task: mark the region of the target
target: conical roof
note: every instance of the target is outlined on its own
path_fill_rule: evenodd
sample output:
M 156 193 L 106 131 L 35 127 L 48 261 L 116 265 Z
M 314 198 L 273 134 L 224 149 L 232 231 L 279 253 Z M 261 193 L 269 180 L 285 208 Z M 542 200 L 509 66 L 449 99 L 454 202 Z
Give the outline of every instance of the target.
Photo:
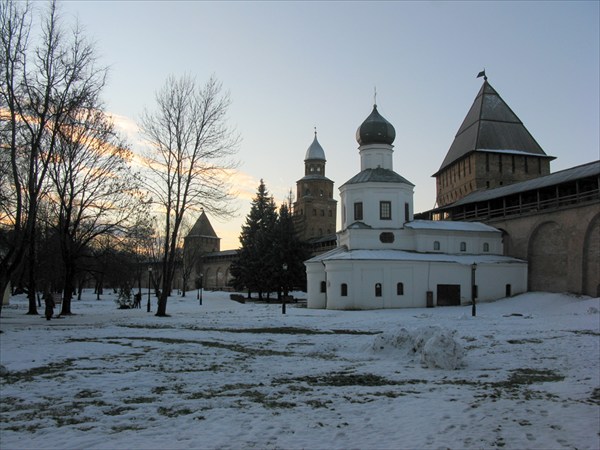
M 218 238 L 209 220 L 204 211 L 203 210 L 200 216 L 186 237 L 200 236 L 207 237 L 211 237 Z
M 312 160 L 321 160 L 325 161 L 326 160 L 324 151 L 317 139 L 317 133 L 315 130 L 314 135 L 314 139 L 313 141 L 307 150 L 305 157 L 305 161 Z
M 364 145 L 381 143 L 391 145 L 395 139 L 395 130 L 391 123 L 381 116 L 377 110 L 377 105 L 375 104 L 371 113 L 358 128 L 356 134 L 356 139 L 359 145 Z
M 486 79 L 483 84 L 455 137 L 439 170 L 434 176 L 448 166 L 474 151 L 481 150 L 521 152 L 522 153 L 548 157 L 543 150 L 516 115 Z

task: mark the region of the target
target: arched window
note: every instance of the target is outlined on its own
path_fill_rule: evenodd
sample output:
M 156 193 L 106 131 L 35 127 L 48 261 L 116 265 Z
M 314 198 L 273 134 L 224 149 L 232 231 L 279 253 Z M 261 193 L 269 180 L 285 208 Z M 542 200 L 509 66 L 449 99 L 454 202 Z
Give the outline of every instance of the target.
M 344 297 L 348 295 L 348 290 L 347 285 L 346 283 L 342 283 L 341 286 L 341 297 L 342 295 Z
M 440 249 L 440 242 L 438 241 L 434 241 L 433 247 L 434 251 L 439 251 Z
M 375 286 L 375 296 L 377 297 L 381 297 L 382 295 L 382 287 L 381 283 L 376 283 Z
M 320 286 L 320 291 L 321 293 L 325 293 L 326 291 L 326 283 L 325 281 L 321 281 Z
M 460 251 L 462 252 L 466 252 L 466 242 L 461 242 L 460 245 Z
M 489 252 L 489 243 L 485 242 L 483 245 L 483 251 L 485 252 Z
M 397 283 L 397 295 L 402 296 L 400 295 L 404 295 L 404 286 L 402 282 L 398 282 L 400 283 Z

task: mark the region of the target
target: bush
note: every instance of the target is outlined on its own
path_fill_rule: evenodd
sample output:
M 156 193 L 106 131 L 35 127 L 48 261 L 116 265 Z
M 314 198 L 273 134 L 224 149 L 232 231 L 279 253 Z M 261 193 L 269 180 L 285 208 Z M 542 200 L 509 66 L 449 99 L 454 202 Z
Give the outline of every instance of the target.
M 126 285 L 119 288 L 117 300 L 116 298 L 115 301 L 118 305 L 118 309 L 129 309 L 133 308 L 133 301 L 131 293 L 131 287 Z

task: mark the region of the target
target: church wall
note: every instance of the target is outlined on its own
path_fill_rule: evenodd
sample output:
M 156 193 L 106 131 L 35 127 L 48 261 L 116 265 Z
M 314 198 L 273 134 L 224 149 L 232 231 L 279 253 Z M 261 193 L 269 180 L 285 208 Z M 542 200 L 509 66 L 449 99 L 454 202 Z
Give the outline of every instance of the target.
M 434 305 L 438 304 L 437 291 L 438 285 L 460 285 L 460 305 L 471 304 L 471 291 L 472 273 L 471 266 L 455 263 L 408 261 L 327 261 L 327 297 L 325 302 L 322 296 L 311 297 L 313 290 L 308 290 L 309 308 L 320 308 L 348 310 L 419 307 L 427 307 L 427 291 L 432 292 Z M 487 301 L 506 297 L 506 285 L 510 284 L 510 294 L 515 295 L 527 291 L 527 265 L 523 263 L 511 264 L 479 264 L 475 273 L 475 283 L 478 287 L 478 301 Z M 309 271 L 309 286 L 316 290 L 317 284 Z M 342 283 L 347 285 L 347 296 L 342 295 Z M 402 294 L 398 295 L 398 283 L 402 283 Z M 376 295 L 380 288 L 381 296 Z

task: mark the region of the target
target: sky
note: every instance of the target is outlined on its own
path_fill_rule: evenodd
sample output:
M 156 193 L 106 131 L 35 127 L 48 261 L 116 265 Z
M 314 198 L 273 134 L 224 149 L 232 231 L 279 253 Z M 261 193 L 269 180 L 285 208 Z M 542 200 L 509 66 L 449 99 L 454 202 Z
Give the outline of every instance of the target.
M 376 88 L 378 111 L 396 128 L 394 170 L 415 184 L 415 213 L 435 207 L 435 174 L 483 82 L 475 76 L 484 68 L 491 84 L 514 111 L 548 155 L 558 158 L 550 165 L 553 172 L 599 159 L 600 1 L 438 2 L 291 2 L 95 1 L 65 1 L 60 6 L 65 19 L 78 21 L 96 45 L 102 63 L 110 67 L 109 81 L 104 93 L 105 104 L 127 136 L 135 152 L 144 148 L 136 127 L 144 109 L 153 110 L 155 95 L 169 75 L 193 75 L 201 85 L 213 74 L 232 98 L 227 122 L 242 138 L 237 157 L 239 168 L 233 179 L 238 195 L 235 203 L 237 218 L 226 221 L 208 216 L 225 250 L 239 247 L 238 237 L 261 178 L 279 205 L 304 174 L 304 157 L 316 130 L 327 159 L 326 176 L 335 182 L 334 196 L 339 202 L 338 187 L 361 170 L 355 131 L 371 112 Z
M 167 307 L 170 317 L 158 317 L 144 309 L 117 309 L 112 291 L 97 301 L 91 289 L 72 304 L 74 315 L 45 321 L 42 316 L 25 314 L 28 308 L 26 295 L 13 296 L 0 317 L 0 379 L 2 386 L 0 437 L 3 449 L 366 449 L 598 449 L 600 422 L 600 299 L 562 294 L 535 292 L 478 305 L 476 318 L 471 316 L 471 306 L 350 311 L 307 309 L 291 303 L 281 315 L 281 304 L 231 301 L 227 292 L 205 292 L 201 306 L 194 295 L 170 298 Z

